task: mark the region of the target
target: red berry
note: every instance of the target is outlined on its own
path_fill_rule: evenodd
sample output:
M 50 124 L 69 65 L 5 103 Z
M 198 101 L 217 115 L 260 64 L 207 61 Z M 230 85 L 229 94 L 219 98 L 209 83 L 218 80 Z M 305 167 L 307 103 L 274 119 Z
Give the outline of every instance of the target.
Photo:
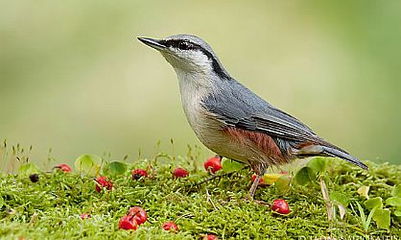
M 136 221 L 139 226 L 147 221 L 147 215 L 146 211 L 142 208 L 138 206 L 136 206 L 131 208 L 130 208 L 128 212 L 128 216 L 132 216 L 135 221 Z
M 174 169 L 172 173 L 173 175 L 173 177 L 179 178 L 183 178 L 188 176 L 189 174 L 189 173 L 186 169 L 182 168 L 179 167 L 179 168 Z
M 273 211 L 282 214 L 289 214 L 291 212 L 288 204 L 285 200 L 281 199 L 277 199 L 275 200 L 274 200 L 272 205 L 271 208 Z
M 218 237 L 216 235 L 212 234 L 208 234 L 204 235 L 202 239 L 205 240 L 218 240 Z
M 68 165 L 63 163 L 63 164 L 56 165 L 55 168 L 57 168 L 64 172 L 71 172 L 72 170 L 72 168 Z
M 142 177 L 148 177 L 148 174 L 146 170 L 142 169 L 136 169 L 132 170 L 132 179 L 134 180 L 138 180 Z
M 219 156 L 215 156 L 208 159 L 204 162 L 204 166 L 205 170 L 209 172 L 209 171 L 214 174 L 215 172 L 219 171 L 222 167 L 221 162 L 221 158 Z
M 259 185 L 262 186 L 266 185 L 265 181 L 264 181 L 263 177 L 259 179 Z M 252 182 L 254 182 L 257 176 L 256 174 L 253 174 L 251 178 Z
M 102 188 L 106 188 L 107 190 L 111 190 L 113 186 L 112 182 L 108 180 L 107 179 L 106 177 L 102 176 L 98 177 L 97 177 L 95 181 L 96 181 L 96 190 L 97 192 L 101 192 Z
M 80 215 L 81 220 L 82 219 L 86 219 L 91 218 L 91 215 L 86 213 L 84 213 Z
M 176 232 L 179 230 L 178 226 L 173 222 L 172 221 L 168 221 L 168 222 L 163 223 L 162 228 L 167 231 Z
M 124 216 L 120 219 L 119 224 L 119 229 L 132 230 L 136 230 L 138 228 L 138 224 L 137 223 L 133 218 L 132 216 Z

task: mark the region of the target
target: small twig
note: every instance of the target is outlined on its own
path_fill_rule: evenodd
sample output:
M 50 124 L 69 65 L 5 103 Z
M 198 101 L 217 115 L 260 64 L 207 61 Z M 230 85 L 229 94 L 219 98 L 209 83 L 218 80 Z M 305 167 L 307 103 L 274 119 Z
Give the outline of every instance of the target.
M 186 213 L 176 218 L 176 222 L 177 221 L 182 218 L 188 218 L 186 217 L 190 218 L 193 218 L 194 216 L 193 215 L 189 213 Z
M 206 193 L 207 201 L 209 201 L 211 203 L 215 210 L 219 210 L 218 209 L 211 198 L 211 194 L 210 196 L 208 189 L 206 187 Z
M 236 172 L 228 172 L 230 173 L 226 173 L 218 175 L 213 175 L 201 181 L 194 184 L 192 185 L 194 186 L 198 186 L 213 180 L 216 179 L 221 178 L 226 176 L 230 176 L 234 174 Z
M 244 169 L 248 168 L 248 166 L 245 166 L 238 171 L 230 172 L 217 175 L 213 175 L 203 180 L 192 185 L 193 186 L 198 186 L 210 181 L 227 176 L 231 176 L 240 171 Z

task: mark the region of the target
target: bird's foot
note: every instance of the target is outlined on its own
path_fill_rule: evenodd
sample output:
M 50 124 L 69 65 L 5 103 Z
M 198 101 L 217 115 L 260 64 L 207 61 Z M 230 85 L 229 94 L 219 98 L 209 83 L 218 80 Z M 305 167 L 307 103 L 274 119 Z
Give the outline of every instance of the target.
M 267 202 L 262 200 L 258 200 L 254 199 L 253 201 L 258 204 L 261 205 L 265 206 L 269 206 L 271 205 Z
M 254 199 L 254 198 L 256 191 L 257 188 L 260 182 L 260 179 L 263 177 L 260 175 L 256 175 L 256 176 L 253 182 L 249 191 L 249 192 L 245 198 L 246 201 L 249 202 L 254 202 L 261 205 L 270 205 L 266 202 L 261 200 L 258 200 Z
M 259 200 L 255 199 L 248 194 L 246 195 L 248 196 L 244 197 L 244 201 L 248 203 L 252 203 L 252 202 L 257 204 L 260 205 L 265 206 L 269 206 L 271 205 L 267 202 L 262 200 Z
M 236 172 L 228 172 L 230 173 L 217 174 L 210 176 L 192 185 L 197 186 L 198 186 L 206 183 L 215 179 L 221 178 L 226 176 L 230 176 L 234 174 Z

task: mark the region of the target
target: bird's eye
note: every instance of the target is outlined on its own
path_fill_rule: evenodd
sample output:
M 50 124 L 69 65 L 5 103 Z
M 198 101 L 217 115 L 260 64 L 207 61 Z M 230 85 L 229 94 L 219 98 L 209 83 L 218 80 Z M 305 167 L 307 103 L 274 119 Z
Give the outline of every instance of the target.
M 191 44 L 187 42 L 183 41 L 178 44 L 178 48 L 182 50 L 189 50 L 191 48 Z

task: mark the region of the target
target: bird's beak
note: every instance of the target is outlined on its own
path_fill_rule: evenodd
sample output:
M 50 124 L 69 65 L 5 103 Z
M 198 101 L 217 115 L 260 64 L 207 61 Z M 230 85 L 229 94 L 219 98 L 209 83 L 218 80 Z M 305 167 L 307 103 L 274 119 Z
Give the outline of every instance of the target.
M 166 46 L 162 44 L 162 41 L 160 40 L 150 38 L 142 37 L 138 37 L 137 39 L 143 43 L 157 50 L 161 50 L 166 48 Z

